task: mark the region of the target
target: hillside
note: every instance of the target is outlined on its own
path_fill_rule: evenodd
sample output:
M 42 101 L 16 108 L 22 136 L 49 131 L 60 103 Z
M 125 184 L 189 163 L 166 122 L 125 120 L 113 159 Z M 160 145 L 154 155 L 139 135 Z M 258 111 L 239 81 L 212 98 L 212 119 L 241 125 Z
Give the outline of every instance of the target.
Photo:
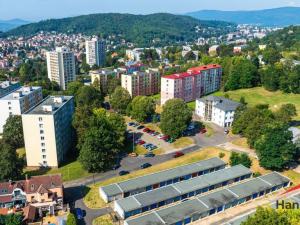
M 262 10 L 250 11 L 227 11 L 209 10 L 205 10 L 188 13 L 186 14 L 188 15 L 201 20 L 218 20 L 232 22 L 239 24 L 259 24 L 265 26 L 282 26 L 295 25 L 300 24 L 300 7 L 281 7 L 283 8 L 278 8 Z
M 65 33 L 83 33 L 88 35 L 95 34 L 100 34 L 104 36 L 111 35 L 120 35 L 129 41 L 145 45 L 152 44 L 153 39 L 160 40 L 162 44 L 173 43 L 176 41 L 189 41 L 201 36 L 208 36 L 226 32 L 229 28 L 228 25 L 234 26 L 232 24 L 224 22 L 210 21 L 200 21 L 191 17 L 178 15 L 166 14 L 136 15 L 126 14 L 119 14 L 109 13 L 107 14 L 94 14 L 68 18 L 47 20 L 22 26 L 5 33 L 6 36 L 12 35 L 19 36 L 29 36 L 41 31 L 53 31 Z M 196 26 L 202 28 L 200 32 L 196 33 Z
M 15 28 L 22 25 L 27 24 L 30 22 L 18 19 L 13 19 L 11 20 L 0 20 L 0 31 L 3 31 L 4 32 Z

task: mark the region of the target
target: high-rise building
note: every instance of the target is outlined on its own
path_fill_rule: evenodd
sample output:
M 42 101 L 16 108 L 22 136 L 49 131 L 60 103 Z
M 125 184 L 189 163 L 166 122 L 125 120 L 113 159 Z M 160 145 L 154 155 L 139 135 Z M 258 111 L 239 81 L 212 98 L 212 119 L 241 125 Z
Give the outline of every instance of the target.
M 76 78 L 75 73 L 75 60 L 74 53 L 68 50 L 67 48 L 63 47 L 57 47 L 55 51 L 49 52 L 46 53 L 47 57 L 47 61 L 48 77 L 51 81 L 54 81 L 58 83 L 62 90 L 66 90 L 67 88 L 67 84 L 70 82 L 75 81 Z
M 94 70 L 89 72 L 90 76 L 91 76 L 91 80 L 92 84 L 96 84 L 94 83 L 97 82 L 99 86 L 104 93 L 107 93 L 108 89 L 108 80 L 111 78 L 117 77 L 117 72 L 114 71 L 109 69 L 102 69 L 98 70 Z
M 146 95 L 151 95 L 156 94 L 159 92 L 160 88 L 160 77 L 161 79 L 160 73 L 158 69 L 149 69 L 144 72 L 140 72 L 136 71 L 131 74 L 123 74 L 121 77 L 121 83 L 122 87 L 126 89 L 130 94 L 133 97 L 143 95 L 148 96 Z
M 42 89 L 41 87 L 37 87 L 23 86 L 24 87 L 20 87 L 13 92 L 8 93 L 0 98 L 0 133 L 3 133 L 3 127 L 10 115 L 20 115 L 27 111 L 42 101 L 43 98 L 42 93 Z
M 100 40 L 96 38 L 91 39 L 93 40 L 87 40 L 86 43 L 86 58 L 87 64 L 91 66 L 91 67 L 95 65 L 100 66 L 104 66 L 105 64 L 106 49 L 106 45 L 104 40 Z
M 58 96 L 60 97 L 49 96 L 39 105 L 22 115 L 23 128 L 27 162 L 27 166 L 32 167 L 58 167 L 63 162 L 68 151 L 72 146 L 73 139 L 72 122 L 72 118 L 74 111 L 74 101 L 72 96 Z
M 170 99 L 177 98 L 182 98 L 185 102 L 189 102 L 201 97 L 205 95 L 219 90 L 221 84 L 222 70 L 221 66 L 216 64 L 201 66 L 200 67 L 190 68 L 187 72 L 165 76 L 161 78 L 161 104 L 163 104 Z
M 0 82 L 0 97 L 2 97 L 11 92 L 19 88 L 20 87 L 20 83 L 18 82 L 2 81 L 4 82 Z

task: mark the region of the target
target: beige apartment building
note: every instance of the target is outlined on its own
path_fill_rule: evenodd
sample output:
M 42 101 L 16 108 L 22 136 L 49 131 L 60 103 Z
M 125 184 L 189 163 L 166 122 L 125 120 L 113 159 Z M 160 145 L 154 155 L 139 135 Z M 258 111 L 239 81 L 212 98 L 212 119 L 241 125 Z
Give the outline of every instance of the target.
M 62 90 L 66 90 L 67 88 L 67 84 L 71 82 L 76 80 L 75 71 L 75 57 L 73 52 L 69 51 L 70 50 L 64 47 L 57 47 L 55 51 L 49 52 L 46 53 L 47 58 L 47 62 L 48 78 L 52 81 L 54 81 L 58 83 Z
M 122 87 L 126 89 L 130 94 L 132 97 L 144 95 L 144 96 L 151 95 L 159 93 L 160 89 L 160 80 L 161 76 L 159 70 L 157 69 L 149 69 L 144 72 L 140 72 L 138 71 L 134 72 L 131 74 L 123 74 L 121 77 L 121 83 Z
M 22 115 L 23 128 L 27 162 L 27 167 L 58 167 L 65 159 L 66 154 L 72 146 L 73 137 L 72 124 L 72 118 L 74 111 L 74 100 L 72 96 L 61 96 L 57 97 L 53 96 L 49 96 L 40 104 L 34 108 Z
M 98 83 L 98 85 L 102 88 L 100 89 L 106 93 L 107 93 L 107 89 L 108 81 L 110 78 L 117 77 L 117 72 L 114 71 L 109 69 L 101 69 L 99 70 L 94 70 L 89 72 L 89 73 L 91 77 L 91 83 L 93 84 Z

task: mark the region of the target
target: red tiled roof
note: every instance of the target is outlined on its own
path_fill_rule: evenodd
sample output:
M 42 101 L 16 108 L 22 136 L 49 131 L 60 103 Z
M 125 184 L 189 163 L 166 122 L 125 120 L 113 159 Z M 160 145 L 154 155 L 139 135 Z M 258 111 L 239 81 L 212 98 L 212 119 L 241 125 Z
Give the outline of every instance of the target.
M 221 68 L 221 66 L 217 64 L 210 64 L 208 65 L 207 65 L 191 68 L 186 71 L 188 72 L 179 73 L 165 76 L 162 78 L 171 79 L 181 79 L 187 77 L 198 75 L 202 72 L 201 71 L 209 70 L 210 69 Z
M 12 201 L 12 195 L 3 195 L 5 196 L 0 196 L 0 202 L 3 203 L 8 203 Z

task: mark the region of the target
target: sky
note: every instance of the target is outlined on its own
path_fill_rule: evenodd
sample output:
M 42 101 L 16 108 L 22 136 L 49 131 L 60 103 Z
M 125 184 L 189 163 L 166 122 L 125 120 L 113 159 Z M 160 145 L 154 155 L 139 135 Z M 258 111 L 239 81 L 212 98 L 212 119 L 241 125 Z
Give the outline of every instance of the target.
M 245 10 L 260 9 L 273 8 L 285 6 L 300 6 L 300 0 L 0 0 L 0 20 L 19 18 L 31 21 L 35 21 L 52 18 L 60 18 L 95 13 L 106 13 L 113 12 L 139 14 L 147 14 L 159 12 L 166 12 L 178 14 L 205 9 L 230 10 Z

